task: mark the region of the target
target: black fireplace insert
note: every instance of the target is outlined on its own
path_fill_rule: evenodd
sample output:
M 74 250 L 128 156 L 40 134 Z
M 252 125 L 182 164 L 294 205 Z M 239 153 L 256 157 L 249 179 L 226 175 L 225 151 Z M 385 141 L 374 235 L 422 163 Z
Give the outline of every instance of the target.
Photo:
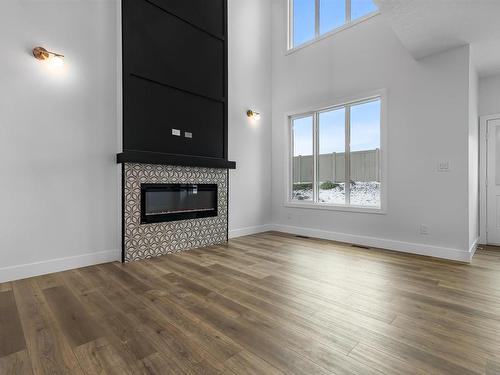
M 141 184 L 141 224 L 165 222 L 200 218 L 213 217 L 218 216 L 217 193 L 217 184 Z

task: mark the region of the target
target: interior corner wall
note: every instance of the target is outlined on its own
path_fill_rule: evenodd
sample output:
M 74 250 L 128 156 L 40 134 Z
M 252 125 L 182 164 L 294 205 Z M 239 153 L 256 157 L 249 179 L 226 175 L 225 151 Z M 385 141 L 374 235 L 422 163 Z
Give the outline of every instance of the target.
M 271 61 L 271 5 L 269 0 L 228 0 L 229 95 L 228 131 L 229 135 L 229 159 L 237 161 L 237 170 L 230 170 L 229 193 L 229 236 L 233 237 L 257 232 L 265 230 L 271 219 Z M 261 121 L 255 122 L 247 118 L 246 112 L 249 108 L 262 113 Z
M 472 253 L 479 237 L 479 146 L 479 80 L 476 68 L 474 64 L 474 51 L 470 47 L 469 62 L 469 104 L 468 109 L 469 113 L 468 140 L 468 194 L 469 206 L 468 210 L 469 222 L 469 238 L 468 240 L 469 248 Z
M 470 260 L 468 230 L 468 127 L 469 47 L 465 46 L 415 61 L 379 15 L 291 53 L 286 53 L 286 1 L 274 0 L 273 5 L 272 107 L 273 117 L 273 222 L 279 230 L 416 253 L 465 261 Z M 387 215 L 286 207 L 285 186 L 287 123 L 285 115 L 306 108 L 319 108 L 334 104 L 342 98 L 360 95 L 380 89 L 387 89 L 388 148 L 384 151 L 388 158 Z M 438 172 L 437 164 L 441 161 L 449 161 L 450 172 Z M 420 224 L 426 224 L 430 230 L 427 235 L 420 234 Z
M 0 282 L 34 275 L 119 259 L 119 204 L 118 167 L 114 161 L 118 146 L 116 101 L 117 93 L 117 29 L 118 1 L 57 0 L 47 1 L 27 1 L 5 0 L 0 2 L 0 42 L 3 58 L 0 73 L 0 150 L 2 183 L 0 187 L 0 249 L 2 261 L 0 267 Z M 39 45 L 65 55 L 65 64 L 62 69 L 51 69 L 47 63 L 36 60 L 31 54 L 32 48 Z
M 492 75 L 494 76 L 482 77 L 479 80 L 479 116 L 500 114 L 500 75 Z

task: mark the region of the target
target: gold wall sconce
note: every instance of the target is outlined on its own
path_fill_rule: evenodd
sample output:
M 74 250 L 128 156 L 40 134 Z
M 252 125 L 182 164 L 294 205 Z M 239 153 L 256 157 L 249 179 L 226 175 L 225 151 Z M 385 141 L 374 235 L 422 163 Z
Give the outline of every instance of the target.
M 39 60 L 43 61 L 47 60 L 52 64 L 55 66 L 62 66 L 64 63 L 64 55 L 57 53 L 49 51 L 42 47 L 35 47 L 32 52 L 34 57 Z
M 255 120 L 255 121 L 259 121 L 261 117 L 261 115 L 260 113 L 250 109 L 246 112 L 248 118 Z

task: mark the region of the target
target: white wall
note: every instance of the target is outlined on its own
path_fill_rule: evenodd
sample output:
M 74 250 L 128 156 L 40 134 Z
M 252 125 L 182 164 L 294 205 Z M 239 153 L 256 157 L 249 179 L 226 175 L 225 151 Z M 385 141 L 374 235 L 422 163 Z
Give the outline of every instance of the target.
M 230 236 L 236 236 L 264 230 L 271 219 L 271 50 L 271 4 L 269 0 L 228 0 L 229 66 L 229 159 L 237 161 L 237 169 L 230 172 L 229 218 Z M 251 122 L 245 114 L 248 109 L 253 109 L 262 113 L 262 119 L 258 122 Z
M 273 5 L 273 99 L 273 223 L 277 223 L 277 229 L 346 241 L 462 260 L 469 260 L 468 245 L 468 125 L 469 47 L 462 47 L 417 61 L 412 58 L 380 15 L 289 55 L 285 55 L 286 37 L 286 0 L 274 0 Z M 349 97 L 379 89 L 387 89 L 388 145 L 388 210 L 386 215 L 292 208 L 284 207 L 284 185 L 286 127 L 285 114 L 305 108 L 335 104 L 338 98 Z M 451 172 L 437 173 L 437 165 L 440 160 L 450 162 Z M 429 235 L 419 234 L 420 224 L 428 224 Z
M 119 210 L 118 167 L 114 161 L 118 146 L 117 123 L 117 55 L 117 1 L 59 0 L 48 1 L 24 0 L 2 0 L 0 4 L 0 44 L 2 48 L 2 64 L 0 70 L 0 172 L 2 183 L 0 187 L 0 249 L 1 254 L 0 281 L 89 264 L 118 259 L 120 243 L 118 234 Z M 64 69 L 51 71 L 45 63 L 35 60 L 31 54 L 31 49 L 39 45 L 66 55 Z
M 479 115 L 485 115 L 500 114 L 500 75 L 493 75 L 495 76 L 483 77 L 479 80 Z

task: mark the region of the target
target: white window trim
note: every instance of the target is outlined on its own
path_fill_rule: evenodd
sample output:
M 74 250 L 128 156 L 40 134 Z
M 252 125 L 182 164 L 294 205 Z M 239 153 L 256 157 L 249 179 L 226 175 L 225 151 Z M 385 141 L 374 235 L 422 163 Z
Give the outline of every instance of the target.
M 387 182 L 387 153 L 387 89 L 382 89 L 354 96 L 334 99 L 330 102 L 334 104 L 305 108 L 298 110 L 285 113 L 284 119 L 286 139 L 284 150 L 284 179 L 285 183 L 284 194 L 284 207 L 296 208 L 325 210 L 377 214 L 387 214 L 387 195 L 388 191 Z M 292 195 L 292 176 L 293 160 L 292 156 L 293 146 L 293 140 L 291 126 L 291 118 L 296 118 L 305 117 L 314 113 L 346 105 L 369 100 L 376 98 L 380 98 L 381 105 L 380 124 L 380 162 L 381 190 L 380 195 L 381 203 L 380 208 L 376 207 L 349 205 L 340 205 L 316 202 L 302 202 L 291 199 Z M 313 146 L 317 143 L 313 141 Z M 316 184 L 317 183 L 313 183 L 313 188 Z M 315 174 L 316 172 L 316 163 L 315 165 Z
M 292 46 L 293 42 L 293 0 L 287 0 L 287 18 L 286 22 L 287 26 L 287 33 L 285 55 L 291 54 L 320 41 L 359 24 L 380 14 L 379 10 L 367 14 L 354 20 L 350 20 L 350 1 L 347 2 L 346 7 L 346 21 L 344 24 L 321 35 L 319 33 L 319 8 L 318 4 L 319 0 L 316 0 L 316 9 L 315 16 L 316 20 L 315 25 L 315 34 L 314 38 L 301 44 L 296 46 Z

